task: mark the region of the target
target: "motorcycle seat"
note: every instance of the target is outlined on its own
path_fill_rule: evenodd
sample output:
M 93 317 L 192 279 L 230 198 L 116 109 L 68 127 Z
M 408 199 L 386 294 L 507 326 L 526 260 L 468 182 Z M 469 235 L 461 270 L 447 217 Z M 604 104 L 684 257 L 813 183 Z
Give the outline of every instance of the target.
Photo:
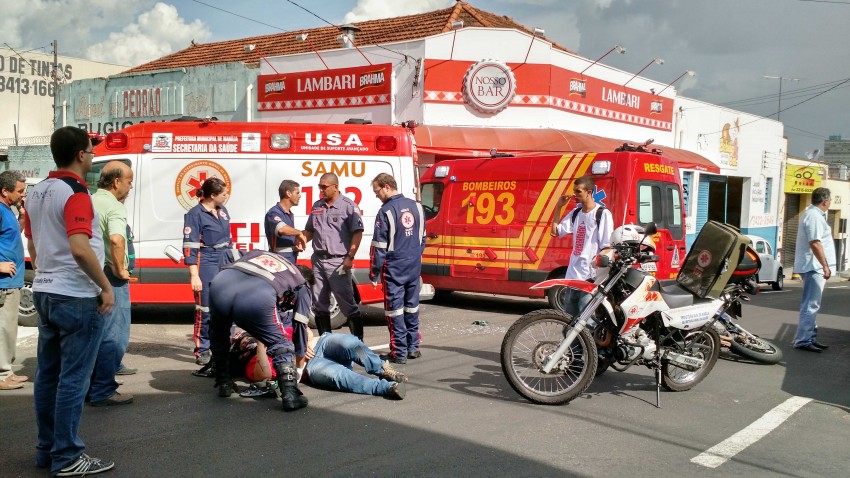
M 670 308 L 677 308 L 684 307 L 712 300 L 710 299 L 701 299 L 697 297 L 688 289 L 684 287 L 675 279 L 670 279 L 666 280 L 659 280 L 650 290 L 657 290 L 661 295 Z

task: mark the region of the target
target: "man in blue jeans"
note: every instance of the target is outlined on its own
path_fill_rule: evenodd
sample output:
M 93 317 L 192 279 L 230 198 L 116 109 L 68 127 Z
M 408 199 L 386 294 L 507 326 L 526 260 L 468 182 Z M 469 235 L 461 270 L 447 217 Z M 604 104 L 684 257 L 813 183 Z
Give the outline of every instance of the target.
M 803 282 L 803 294 L 801 300 L 799 322 L 793 345 L 795 349 L 819 353 L 829 347 L 817 341 L 817 331 L 816 316 L 819 309 L 823 290 L 826 282 L 831 276 L 836 264 L 836 258 L 831 229 L 826 220 L 827 212 L 831 203 L 830 189 L 817 187 L 812 193 L 811 204 L 801 215 L 796 241 L 794 271 L 801 275 Z
M 132 188 L 133 178 L 133 170 L 122 161 L 111 161 L 103 168 L 97 185 L 99 189 L 92 195 L 92 203 L 98 217 L 104 243 L 105 259 L 104 272 L 112 286 L 115 297 L 115 307 L 105 323 L 104 336 L 100 346 L 91 382 L 89 397 L 91 406 L 108 406 L 129 404 L 133 402 L 133 395 L 116 391 L 119 385 L 115 378 L 129 343 L 131 314 L 131 307 L 129 291 L 129 262 L 127 250 L 127 212 L 123 203 Z
M 400 400 L 405 396 L 404 384 L 407 380 L 406 375 L 395 370 L 388 361 L 383 360 L 354 335 L 326 332 L 319 337 L 310 337 L 306 354 L 307 362 L 306 369 L 309 380 L 314 385 L 331 390 L 370 395 L 383 396 Z M 365 368 L 366 372 L 378 378 L 367 377 L 352 370 L 353 362 Z
M 115 467 L 112 461 L 89 457 L 78 432 L 84 402 L 104 329 L 104 315 L 109 314 L 115 304 L 112 288 L 102 269 L 104 257 L 103 241 L 86 183 L 82 178 L 92 169 L 93 149 L 86 131 L 69 126 L 56 130 L 51 137 L 51 151 L 58 170 L 53 171 L 28 194 L 25 221 L 25 234 L 28 239 L 28 250 L 36 273 L 33 285 L 34 302 L 39 315 L 36 377 L 34 383 L 34 404 L 38 433 L 35 466 L 50 469 L 51 474 L 57 476 L 79 476 L 102 472 Z

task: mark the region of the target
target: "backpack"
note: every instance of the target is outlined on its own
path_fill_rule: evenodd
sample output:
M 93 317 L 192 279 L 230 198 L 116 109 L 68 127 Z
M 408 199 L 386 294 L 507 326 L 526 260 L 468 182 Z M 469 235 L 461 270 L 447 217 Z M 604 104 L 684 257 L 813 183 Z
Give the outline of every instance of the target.
M 597 209 L 595 215 L 596 224 L 598 225 L 600 223 L 603 212 L 605 209 L 605 207 L 600 205 Z M 579 211 L 583 208 L 578 207 L 571 213 L 571 223 L 574 227 Z

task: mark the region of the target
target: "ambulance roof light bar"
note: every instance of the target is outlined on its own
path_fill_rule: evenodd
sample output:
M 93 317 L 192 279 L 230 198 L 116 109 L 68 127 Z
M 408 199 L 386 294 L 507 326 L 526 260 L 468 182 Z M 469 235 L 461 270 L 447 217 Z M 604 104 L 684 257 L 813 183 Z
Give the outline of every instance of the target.
M 375 142 L 375 147 L 377 151 L 388 152 L 395 151 L 397 147 L 397 139 L 393 136 L 377 136 Z
M 591 170 L 591 174 L 596 175 L 601 175 L 606 174 L 610 172 L 611 166 L 611 161 L 603 160 L 605 161 L 599 160 L 601 161 L 596 161 L 592 163 Z

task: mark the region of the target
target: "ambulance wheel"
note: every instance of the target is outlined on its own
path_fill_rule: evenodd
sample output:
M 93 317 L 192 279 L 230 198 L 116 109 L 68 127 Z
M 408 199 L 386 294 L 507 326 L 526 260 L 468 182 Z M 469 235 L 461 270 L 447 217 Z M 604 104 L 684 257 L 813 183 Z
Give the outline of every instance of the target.
M 775 282 L 772 282 L 771 285 L 772 289 L 776 291 L 780 291 L 782 290 L 784 285 L 784 281 L 783 270 L 780 268 L 777 273 L 777 276 Z
M 38 314 L 35 308 L 33 299 L 32 286 L 35 274 L 33 270 L 26 270 L 24 277 L 24 285 L 21 291 L 19 310 L 18 324 L 21 326 L 25 326 L 34 327 L 38 325 Z
M 331 316 L 331 327 L 335 330 L 340 328 L 347 323 L 347 317 L 341 313 L 341 310 L 333 294 L 331 294 L 329 311 Z M 316 329 L 315 319 L 311 317 L 309 324 L 310 328 Z
M 559 311 L 565 312 L 564 306 L 566 297 L 565 296 L 568 291 L 568 288 L 559 286 L 555 286 L 546 290 L 546 296 L 550 307 Z

